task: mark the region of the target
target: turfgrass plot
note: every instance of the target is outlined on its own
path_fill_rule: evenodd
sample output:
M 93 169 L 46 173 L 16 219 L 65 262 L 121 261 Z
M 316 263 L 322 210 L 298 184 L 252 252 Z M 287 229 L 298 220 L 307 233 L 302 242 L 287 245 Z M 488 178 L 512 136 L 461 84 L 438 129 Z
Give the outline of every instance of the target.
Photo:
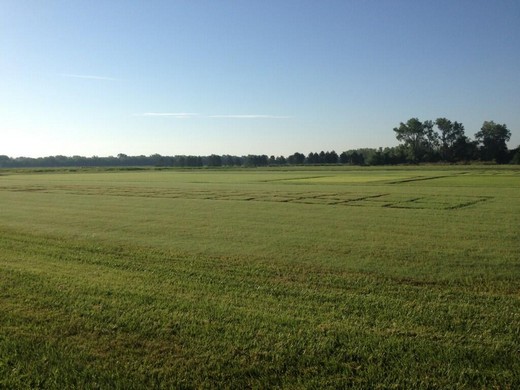
M 520 177 L 518 170 L 480 167 L 403 169 L 221 170 L 15 174 L 6 172 L 0 179 L 0 387 L 101 387 L 141 388 L 146 387 L 430 387 L 518 388 L 520 329 L 519 273 Z

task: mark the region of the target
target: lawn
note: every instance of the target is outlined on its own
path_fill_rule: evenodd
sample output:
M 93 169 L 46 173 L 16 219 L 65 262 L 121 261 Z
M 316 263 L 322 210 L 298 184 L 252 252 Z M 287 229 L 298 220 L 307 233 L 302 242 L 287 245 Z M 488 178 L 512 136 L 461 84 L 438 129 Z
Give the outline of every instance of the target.
M 0 171 L 0 388 L 345 388 L 520 388 L 520 168 L 500 166 L 429 166 L 381 168 L 315 168 L 107 171 Z

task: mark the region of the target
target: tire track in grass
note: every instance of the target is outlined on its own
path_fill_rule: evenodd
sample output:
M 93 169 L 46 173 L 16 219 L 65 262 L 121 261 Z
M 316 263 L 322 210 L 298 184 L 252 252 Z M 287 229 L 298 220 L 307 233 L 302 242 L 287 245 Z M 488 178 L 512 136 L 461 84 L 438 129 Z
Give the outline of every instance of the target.
M 399 184 L 411 182 L 433 180 L 441 178 L 452 177 L 452 175 L 443 175 L 439 176 L 430 176 L 426 177 L 422 176 L 409 178 L 390 182 L 387 183 L 389 184 Z
M 208 200 L 269 202 L 335 206 L 333 205 L 364 207 L 380 207 L 402 209 L 426 209 L 449 210 L 459 209 L 475 205 L 493 198 L 488 196 L 466 196 L 455 198 L 448 195 L 415 196 L 409 195 L 402 199 L 395 199 L 396 194 L 386 192 L 382 193 L 330 192 L 285 192 L 287 191 L 265 193 L 260 191 L 254 192 L 245 191 L 223 190 L 218 191 L 198 190 L 189 191 L 176 189 L 154 190 L 145 188 L 125 187 L 117 187 L 101 188 L 80 186 L 76 187 L 45 187 L 24 186 L 20 187 L 5 187 L 0 190 L 14 192 L 29 192 L 62 193 L 85 196 L 111 196 L 153 198 Z M 433 177 L 424 177 L 393 182 L 391 184 L 433 179 L 453 176 L 437 176 Z

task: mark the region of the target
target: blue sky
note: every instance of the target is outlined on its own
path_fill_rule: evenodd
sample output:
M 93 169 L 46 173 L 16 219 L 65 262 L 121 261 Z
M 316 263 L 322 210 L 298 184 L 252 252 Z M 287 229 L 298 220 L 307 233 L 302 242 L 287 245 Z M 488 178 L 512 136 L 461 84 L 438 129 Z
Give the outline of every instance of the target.
M 392 129 L 413 116 L 423 120 L 444 117 L 462 122 L 471 138 L 486 119 L 506 124 L 512 133 L 510 148 L 520 145 L 520 2 L 516 0 L 469 0 L 411 1 L 399 0 L 285 1 L 281 0 L 135 1 L 128 0 L 52 1 L 1 0 L 0 7 L 0 154 L 11 156 L 83 155 L 152 154 L 262 154 L 287 155 L 291 153 L 398 145 Z

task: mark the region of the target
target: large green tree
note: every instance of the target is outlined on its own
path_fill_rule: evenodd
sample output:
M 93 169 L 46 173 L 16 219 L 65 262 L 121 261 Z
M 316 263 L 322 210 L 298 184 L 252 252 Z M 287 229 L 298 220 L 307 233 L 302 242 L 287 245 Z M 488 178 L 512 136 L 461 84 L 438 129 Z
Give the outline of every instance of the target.
M 455 157 L 455 145 L 460 145 L 465 137 L 464 132 L 464 126 L 460 123 L 456 121 L 454 122 L 445 118 L 437 118 L 435 122 L 440 134 L 440 138 L 441 146 L 440 148 L 442 159 L 446 161 L 453 161 Z
M 416 118 L 411 118 L 405 123 L 401 122 L 399 127 L 393 129 L 396 134 L 397 141 L 403 142 L 409 153 L 409 159 L 413 162 L 418 162 L 427 160 L 430 161 L 434 160 L 434 156 L 438 143 L 438 136 L 433 130 L 433 122 L 428 120 L 429 121 L 422 122 Z
M 510 139 L 511 133 L 505 124 L 498 124 L 493 121 L 485 121 L 482 126 L 481 130 L 475 134 L 475 138 L 480 144 L 481 158 L 486 161 L 494 160 L 498 163 L 506 163 L 509 157 L 508 149 L 506 144 Z

